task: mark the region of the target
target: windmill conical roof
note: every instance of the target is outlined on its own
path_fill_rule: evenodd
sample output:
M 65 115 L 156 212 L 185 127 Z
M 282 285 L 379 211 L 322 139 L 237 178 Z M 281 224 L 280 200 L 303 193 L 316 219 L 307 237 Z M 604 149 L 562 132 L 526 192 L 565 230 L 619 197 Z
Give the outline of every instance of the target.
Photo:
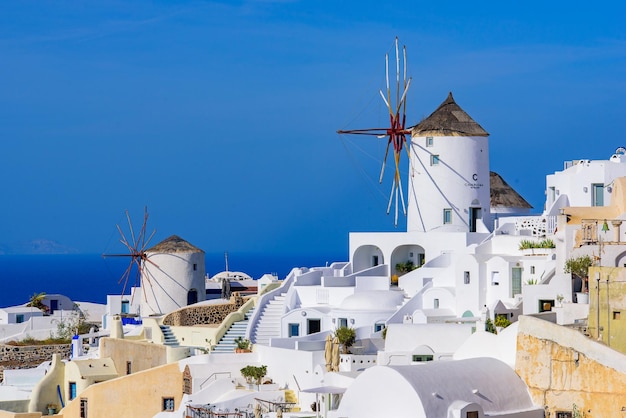
M 159 253 L 188 253 L 205 252 L 198 248 L 176 235 L 172 235 L 149 249 L 146 250 L 146 252 Z
M 517 192 L 498 174 L 494 172 L 490 172 L 490 199 L 491 207 L 500 207 L 523 208 L 532 208 L 532 206 Z
M 422 121 L 412 129 L 412 136 L 488 136 L 489 134 L 462 109 L 455 101 L 451 92 L 446 99 L 432 114 Z

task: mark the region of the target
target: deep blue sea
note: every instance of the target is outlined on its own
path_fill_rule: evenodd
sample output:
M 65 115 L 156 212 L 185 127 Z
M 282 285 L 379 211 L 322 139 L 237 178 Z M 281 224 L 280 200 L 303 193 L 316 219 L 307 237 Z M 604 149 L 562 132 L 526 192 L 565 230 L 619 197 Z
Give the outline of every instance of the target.
M 119 281 L 129 262 L 129 258 L 104 258 L 99 254 L 65 254 L 63 255 L 0 255 L 0 307 L 19 305 L 27 302 L 34 293 L 63 294 L 76 301 L 106 303 L 106 294 L 121 294 L 123 286 Z M 266 273 L 277 273 L 280 279 L 284 279 L 293 267 L 309 267 L 322 266 L 335 261 L 347 261 L 347 256 L 310 255 L 287 255 L 241 254 L 228 252 L 229 270 L 245 272 L 256 280 Z M 211 276 L 225 269 L 224 253 L 219 254 L 206 254 L 206 272 Z

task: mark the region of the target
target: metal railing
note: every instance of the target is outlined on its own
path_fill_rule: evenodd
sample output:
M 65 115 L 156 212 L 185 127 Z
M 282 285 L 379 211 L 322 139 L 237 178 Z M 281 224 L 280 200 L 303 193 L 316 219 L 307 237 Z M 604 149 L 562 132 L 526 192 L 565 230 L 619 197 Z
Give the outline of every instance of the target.
M 227 375 L 228 378 L 232 377 L 230 372 L 216 372 L 212 374 L 200 384 L 200 389 L 202 389 L 204 384 L 205 384 L 210 380 L 212 379 L 217 380 L 217 376 L 220 375 Z

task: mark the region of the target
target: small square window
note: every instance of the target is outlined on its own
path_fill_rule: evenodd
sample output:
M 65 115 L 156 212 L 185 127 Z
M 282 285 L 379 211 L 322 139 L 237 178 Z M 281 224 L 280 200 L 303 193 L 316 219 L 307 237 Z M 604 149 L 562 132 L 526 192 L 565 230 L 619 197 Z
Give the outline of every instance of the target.
M 446 224 L 450 224 L 452 223 L 451 219 L 452 215 L 452 209 L 448 208 L 444 209 L 443 210 L 443 223 Z
M 439 165 L 439 155 L 431 155 L 431 159 L 430 160 L 431 166 Z
M 621 316 L 621 312 L 619 311 L 614 311 L 613 314 L 613 319 L 616 320 L 620 320 Z
M 383 330 L 385 326 L 385 324 L 383 323 L 376 323 L 374 326 L 374 332 L 378 332 Z
M 426 147 L 432 147 L 433 145 L 433 138 L 431 135 L 430 137 L 426 137 Z
M 288 336 L 291 337 L 295 337 L 299 336 L 299 332 L 300 324 L 298 323 L 290 323 L 288 326 Z
M 164 411 L 174 411 L 175 404 L 174 403 L 174 398 L 169 397 L 167 398 L 163 398 L 162 409 Z

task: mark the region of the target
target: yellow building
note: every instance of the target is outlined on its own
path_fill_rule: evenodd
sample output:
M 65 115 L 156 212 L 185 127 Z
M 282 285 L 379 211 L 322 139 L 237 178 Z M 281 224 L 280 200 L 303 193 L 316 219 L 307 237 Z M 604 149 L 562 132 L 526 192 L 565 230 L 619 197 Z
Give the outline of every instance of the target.
M 591 337 L 622 353 L 626 353 L 626 267 L 591 267 L 589 271 L 589 301 L 590 305 L 588 323 L 588 330 Z

